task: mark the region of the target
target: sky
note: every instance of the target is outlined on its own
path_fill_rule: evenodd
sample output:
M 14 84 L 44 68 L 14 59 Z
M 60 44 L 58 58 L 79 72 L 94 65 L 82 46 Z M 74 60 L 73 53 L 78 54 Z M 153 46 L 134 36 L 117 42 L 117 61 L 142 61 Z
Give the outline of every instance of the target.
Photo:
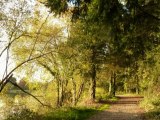
M 2 78 L 4 73 L 5 67 L 5 55 L 3 55 L 0 59 L 0 81 Z
M 7 55 L 7 51 L 4 51 L 2 55 L 1 57 L 0 55 L 0 79 L 1 81 L 3 77 L 6 69 L 6 62 L 7 58 L 6 60 Z M 6 34 L 4 32 L 3 36 L 0 37 L 0 54 L 6 45 L 8 39 Z M 8 69 L 13 68 L 11 67 L 15 66 L 12 60 L 11 59 L 10 57 L 9 62 Z M 1 30 L 1 34 L 2 33 L 5 31 Z
M 0 12 L 4 14 L 6 17 L 15 20 L 13 19 L 17 19 L 18 22 L 18 17 L 22 17 L 20 15 L 18 16 L 14 16 L 13 13 L 13 9 L 16 10 L 21 9 L 21 7 L 24 7 L 24 10 L 32 11 L 33 7 L 35 4 L 35 0 L 23 0 L 25 1 L 19 0 L 11 0 L 7 1 L 5 0 L 1 0 Z M 2 51 L 8 42 L 8 38 L 6 32 L 5 32 L 7 28 L 5 27 L 5 23 L 2 19 L 2 21 L 0 21 L 0 55 L 1 53 Z M 0 80 L 2 79 L 5 71 L 6 65 L 6 57 L 7 53 L 6 51 L 1 55 L 3 56 L 0 56 Z M 8 69 L 12 68 L 14 65 L 13 61 L 10 58 L 9 65 Z M 21 4 L 21 5 L 18 4 L 22 3 Z M 25 5 L 26 4 L 28 5 Z
M 2 55 L 1 57 L 0 55 L 0 81 L 2 79 L 5 69 L 6 64 L 5 66 L 6 60 L 6 53 L 5 51 Z M 7 40 L 7 36 L 3 30 L 1 28 L 0 31 L 2 36 L 0 36 L 0 54 L 4 47 L 4 43 L 5 44 Z
M 8 4 L 4 4 L 3 7 L 0 7 L 0 12 L 3 11 L 7 16 L 9 18 L 17 19 L 15 15 L 14 17 L 12 14 L 12 12 L 10 12 L 10 9 L 14 8 L 17 9 L 21 9 L 19 5 L 18 7 L 19 1 L 23 1 L 21 0 L 8 0 L 10 1 L 6 3 Z M 5 28 L 2 28 L 1 21 L 0 24 L 0 54 L 8 40 L 7 35 L 5 32 Z M 6 54 L 8 53 L 4 52 L 2 56 L 0 56 L 0 80 L 2 80 L 5 70 L 6 66 Z M 26 9 L 30 11 L 32 11 L 31 13 L 33 13 L 33 9 L 33 8 L 36 4 L 35 5 L 35 0 L 23 0 L 26 1 L 28 5 L 25 6 L 30 6 L 25 8 Z M 47 15 L 48 10 L 43 6 L 39 6 L 39 7 L 41 14 L 46 15 Z M 58 19 L 55 18 L 55 19 L 50 20 L 51 24 L 59 24 L 63 25 L 64 23 Z M 32 77 L 35 79 L 41 79 L 40 75 L 41 76 L 43 76 L 43 74 L 41 70 L 40 70 L 38 71 L 37 71 L 35 76 Z M 13 60 L 10 59 L 10 65 L 8 69 L 13 69 L 15 65 Z M 20 75 L 16 74 L 15 76 L 19 78 L 20 80 L 21 78 L 19 77 L 23 75 L 21 72 Z M 4 1 L 6 0 L 2 0 L 2 2 Z M 64 32 L 66 32 L 65 30 Z
M 22 17 L 21 13 L 17 15 L 19 16 L 13 15 L 14 10 L 19 10 L 17 11 L 21 10 L 21 12 L 28 11 L 30 14 L 33 13 L 33 8 L 35 5 L 35 0 L 11 0 L 7 1 L 5 0 L 1 0 L 0 12 L 4 14 L 7 18 L 8 20 L 10 19 L 15 20 L 15 19 L 17 20 L 17 24 L 18 24 L 18 20 L 23 18 Z M 2 54 L 1 53 L 4 48 L 8 43 L 8 41 L 7 32 L 4 31 L 7 31 L 7 27 L 5 27 L 5 24 L 7 20 L 5 21 L 6 20 L 2 21 L 4 20 L 0 21 L 0 54 Z M 6 66 L 6 58 L 7 52 L 5 51 L 2 55 L 3 56 L 0 56 L 0 81 L 3 78 Z M 10 57 L 9 65 L 8 69 L 11 70 L 11 68 L 13 69 L 15 65 L 14 64 L 13 59 L 12 61 Z

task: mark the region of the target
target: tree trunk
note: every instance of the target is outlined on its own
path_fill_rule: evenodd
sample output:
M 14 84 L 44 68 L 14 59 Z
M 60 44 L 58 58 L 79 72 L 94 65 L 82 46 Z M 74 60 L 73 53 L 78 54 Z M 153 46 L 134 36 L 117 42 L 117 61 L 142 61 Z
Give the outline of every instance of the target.
M 113 97 L 114 95 L 115 97 L 115 88 L 116 90 L 115 86 L 116 88 L 115 82 L 116 84 L 116 73 L 114 72 L 112 72 L 111 75 L 109 86 L 109 96 Z
M 76 84 L 73 78 L 72 79 L 73 90 L 72 97 L 73 97 L 72 100 L 73 106 L 76 106 Z
M 115 97 L 116 87 L 116 73 L 114 71 L 113 76 L 113 94 Z
M 83 91 L 84 85 L 84 81 L 79 88 L 76 100 L 76 104 L 80 98 Z
M 124 88 L 126 95 L 128 92 L 128 84 L 127 83 L 124 83 Z M 126 82 L 126 80 L 124 81 Z
M 128 89 L 127 76 L 127 69 L 129 68 L 125 69 L 125 73 L 124 84 L 124 90 L 126 94 L 128 93 Z
M 56 80 L 57 84 L 57 107 L 61 106 L 60 105 L 60 89 L 59 80 L 58 79 Z
M 96 96 L 96 67 L 94 63 L 92 66 L 92 72 L 91 85 L 91 100 L 94 101 L 96 97 L 95 94 Z
M 136 80 L 136 94 L 139 94 L 139 82 L 137 74 L 135 78 Z
M 63 80 L 61 80 L 61 89 L 60 93 L 61 91 L 60 102 L 60 106 L 63 106 L 64 96 L 64 89 Z

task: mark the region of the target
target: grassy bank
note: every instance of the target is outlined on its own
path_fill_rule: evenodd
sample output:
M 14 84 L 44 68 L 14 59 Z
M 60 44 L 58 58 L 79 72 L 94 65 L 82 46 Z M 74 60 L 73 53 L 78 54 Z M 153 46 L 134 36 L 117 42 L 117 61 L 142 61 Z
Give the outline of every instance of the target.
M 26 120 L 85 120 L 89 118 L 93 115 L 99 112 L 109 108 L 109 105 L 107 104 L 98 104 L 98 108 L 97 106 L 91 107 L 64 107 L 54 110 L 49 110 L 51 111 L 44 114 L 40 115 L 39 114 L 26 109 L 24 109 L 18 113 L 10 114 L 12 115 L 8 116 L 7 120 L 23 120 L 21 119 Z
M 44 117 L 45 119 L 43 120 L 84 120 L 88 118 L 94 114 L 95 114 L 99 111 L 98 109 L 90 108 L 63 108 L 59 109 L 55 111 L 49 113 Z

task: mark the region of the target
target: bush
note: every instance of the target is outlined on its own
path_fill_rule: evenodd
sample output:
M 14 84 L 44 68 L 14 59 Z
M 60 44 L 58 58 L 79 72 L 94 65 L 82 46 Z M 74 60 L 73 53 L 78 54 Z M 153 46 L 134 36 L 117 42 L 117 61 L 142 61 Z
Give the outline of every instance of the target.
M 151 98 L 151 96 L 147 97 L 145 97 L 144 101 L 141 102 L 141 106 L 147 111 L 146 114 L 146 118 L 149 120 L 160 120 L 160 96 L 158 95 L 159 96 L 154 95 L 153 97 L 153 94 Z
M 149 120 L 160 120 L 160 111 L 151 111 L 146 113 L 146 118 Z

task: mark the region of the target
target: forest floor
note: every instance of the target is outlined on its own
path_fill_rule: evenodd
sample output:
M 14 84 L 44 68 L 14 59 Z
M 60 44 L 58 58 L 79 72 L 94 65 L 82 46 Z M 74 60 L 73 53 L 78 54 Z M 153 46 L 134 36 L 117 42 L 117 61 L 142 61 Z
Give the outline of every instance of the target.
M 144 97 L 136 96 L 116 96 L 118 97 L 118 101 L 114 102 L 106 102 L 110 104 L 110 108 L 106 110 L 102 111 L 104 112 L 99 112 L 99 113 L 91 117 L 89 120 L 145 120 L 144 113 L 145 113 L 144 110 L 139 107 L 139 100 L 140 102 L 143 98 Z

